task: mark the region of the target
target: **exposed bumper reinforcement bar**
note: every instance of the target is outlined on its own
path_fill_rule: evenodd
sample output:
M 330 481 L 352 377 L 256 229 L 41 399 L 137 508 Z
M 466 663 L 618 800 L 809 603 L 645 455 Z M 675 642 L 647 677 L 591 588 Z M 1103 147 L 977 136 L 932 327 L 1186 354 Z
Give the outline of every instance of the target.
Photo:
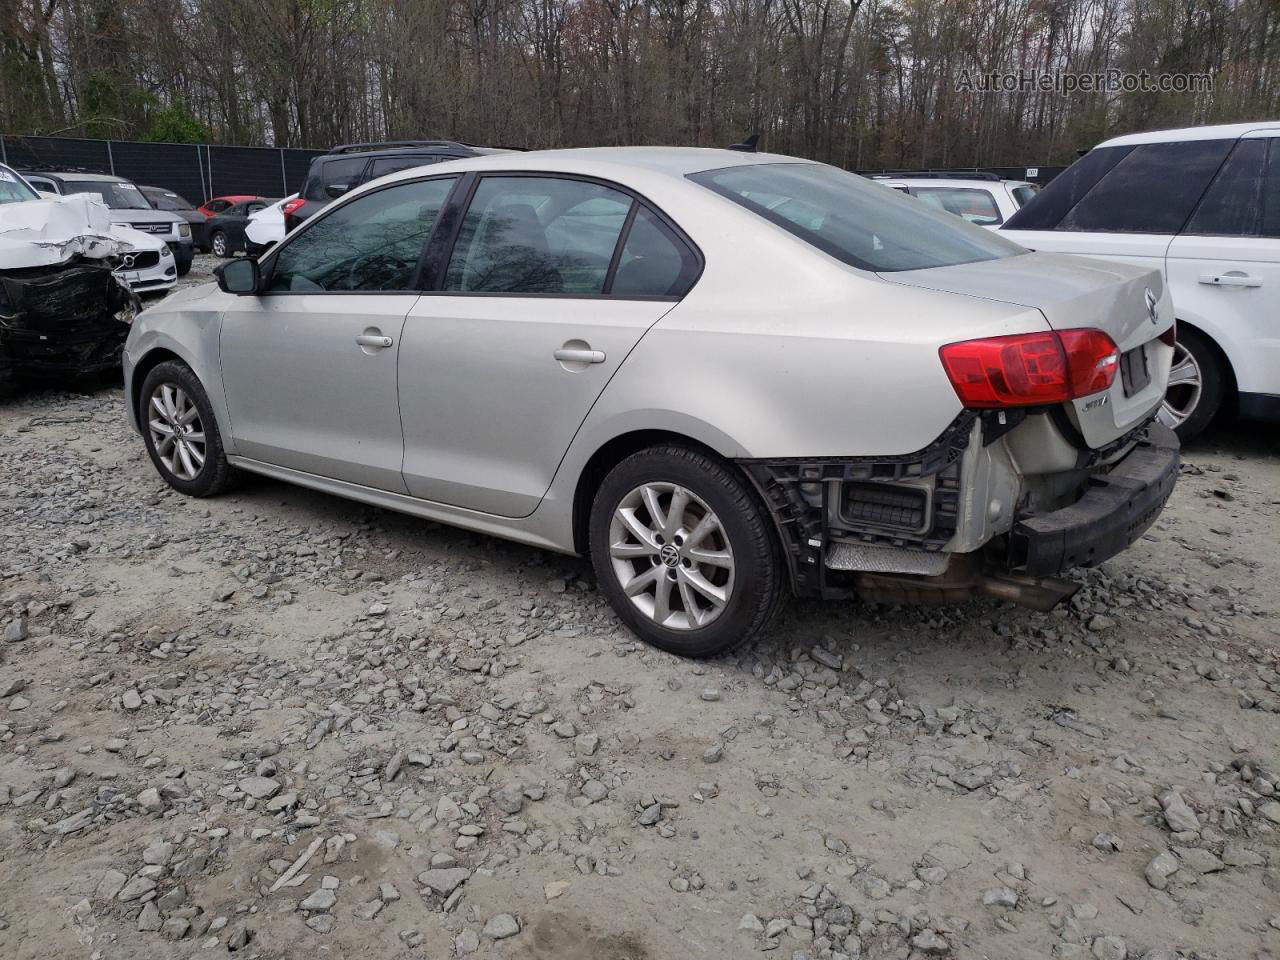
M 1059 510 L 1018 520 L 1009 534 L 1009 569 L 1032 576 L 1051 576 L 1078 566 L 1093 566 L 1112 557 L 1137 540 L 1154 522 L 1172 493 L 1179 471 L 1179 442 L 1174 432 L 1155 422 L 1148 428 L 1147 437 L 1109 472 L 1091 478 L 1089 488 L 1079 501 Z

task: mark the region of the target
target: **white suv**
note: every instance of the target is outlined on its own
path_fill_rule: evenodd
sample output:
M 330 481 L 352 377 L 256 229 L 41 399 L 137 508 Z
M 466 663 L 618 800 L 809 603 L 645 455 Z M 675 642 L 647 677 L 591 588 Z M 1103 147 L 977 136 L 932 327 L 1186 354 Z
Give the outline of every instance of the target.
M 956 215 L 978 226 L 997 229 L 1035 196 L 1038 187 L 1026 181 L 1003 180 L 994 174 L 947 174 L 913 173 L 900 175 L 875 175 L 870 178 L 886 186 L 915 197 L 939 209 Z
M 1220 409 L 1234 404 L 1242 418 L 1280 420 L 1280 122 L 1258 122 L 1143 133 L 1116 138 L 1100 144 L 1046 186 L 1037 197 L 1004 226 L 1014 240 L 1033 249 L 1097 256 L 1162 269 L 1173 298 L 1178 326 L 1177 345 L 1168 393 L 1160 417 L 1186 440 L 1202 431 Z

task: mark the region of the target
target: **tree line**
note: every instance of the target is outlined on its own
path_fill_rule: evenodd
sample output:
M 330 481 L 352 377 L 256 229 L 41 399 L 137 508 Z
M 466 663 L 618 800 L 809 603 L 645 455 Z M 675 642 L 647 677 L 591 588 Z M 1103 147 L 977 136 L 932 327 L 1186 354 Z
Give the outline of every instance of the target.
M 6 0 L 0 7 L 0 132 L 308 147 L 396 138 L 449 138 L 484 144 L 542 147 L 654 143 L 723 146 L 759 131 L 763 147 L 856 168 L 1070 162 L 1078 151 L 1120 131 L 1280 117 L 1280 0 Z M 971 78 L 1019 72 L 1206 74 L 1210 88 L 1176 93 L 1099 89 L 1067 93 L 1039 88 L 980 92 Z

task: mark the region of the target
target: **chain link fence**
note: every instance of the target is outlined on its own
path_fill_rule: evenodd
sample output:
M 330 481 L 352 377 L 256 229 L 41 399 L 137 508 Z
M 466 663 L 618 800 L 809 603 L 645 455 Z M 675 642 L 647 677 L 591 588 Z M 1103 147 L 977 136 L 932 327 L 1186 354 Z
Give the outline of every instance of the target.
M 6 134 L 0 136 L 0 161 L 19 170 L 73 171 L 117 175 L 139 184 L 167 188 L 197 205 L 213 197 L 238 194 L 274 197 L 283 197 L 299 191 L 312 158 L 324 151 L 300 149 L 183 144 L 29 136 Z

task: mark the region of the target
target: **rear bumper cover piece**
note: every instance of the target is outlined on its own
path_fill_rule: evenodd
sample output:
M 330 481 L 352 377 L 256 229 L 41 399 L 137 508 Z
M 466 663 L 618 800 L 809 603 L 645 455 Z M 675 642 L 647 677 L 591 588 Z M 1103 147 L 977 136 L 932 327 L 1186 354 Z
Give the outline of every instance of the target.
M 1152 422 L 1145 438 L 1109 472 L 1092 477 L 1084 496 L 1074 504 L 1052 512 L 1018 519 L 1008 535 L 1009 568 L 1033 576 L 1051 576 L 1076 567 L 1093 566 L 1110 558 L 1136 541 L 1154 522 L 1172 493 L 1179 470 L 1179 443 L 1175 434 L 1165 426 Z

